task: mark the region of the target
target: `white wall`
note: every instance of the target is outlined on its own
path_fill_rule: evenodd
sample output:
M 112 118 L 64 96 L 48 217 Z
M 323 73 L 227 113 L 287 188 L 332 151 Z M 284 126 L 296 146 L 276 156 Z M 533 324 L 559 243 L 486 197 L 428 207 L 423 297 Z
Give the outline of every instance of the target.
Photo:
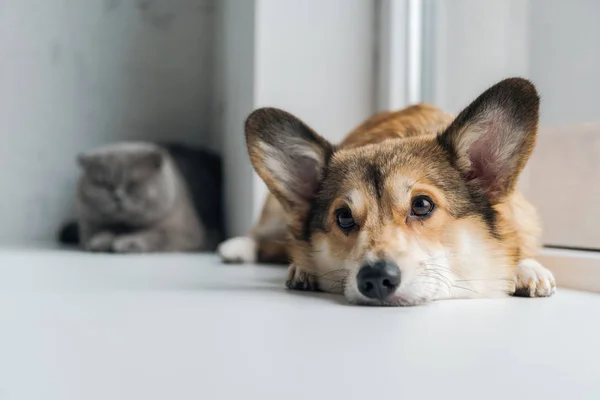
M 528 72 L 528 0 L 456 0 L 448 1 L 432 0 L 433 8 L 431 19 L 426 26 L 434 31 L 429 42 L 425 44 L 426 69 L 431 72 L 423 77 L 425 91 L 423 100 L 433 103 L 451 112 L 456 113 L 466 106 L 478 95 L 494 83 L 506 77 L 515 76 L 526 76 Z
M 243 2 L 226 0 L 219 3 L 225 28 L 221 33 L 224 46 L 220 56 L 225 76 L 220 79 L 222 89 L 217 91 L 217 97 L 223 97 L 223 109 L 224 149 L 226 173 L 230 180 L 226 183 L 228 203 L 228 229 L 230 235 L 246 234 L 258 215 L 267 192 L 262 182 L 253 172 L 247 155 L 242 124 L 249 112 L 258 107 L 273 106 L 285 109 L 301 118 L 317 131 L 332 141 L 338 141 L 352 128 L 371 114 L 374 110 L 375 2 L 360 0 L 255 0 Z
M 256 40 L 255 101 L 257 107 L 274 106 L 287 110 L 301 119 L 323 136 L 334 143 L 338 142 L 352 129 L 373 113 L 375 106 L 375 5 L 374 1 L 354 0 L 258 0 Z M 257 216 L 267 193 L 266 187 L 259 181 L 254 194 L 255 205 L 253 215 Z
M 600 122 L 600 103 L 599 99 L 600 85 L 600 2 L 596 0 L 529 0 L 530 50 L 529 74 L 538 86 L 542 94 L 542 122 L 546 125 L 570 125 L 585 122 Z
M 93 1 L 65 0 L 3 0 L 0 8 L 0 184 L 2 189 L 0 241 L 50 240 L 61 222 L 73 212 L 74 184 L 77 172 L 74 161 L 77 152 L 99 144 L 122 139 L 172 139 L 210 145 L 209 124 L 212 96 L 214 0 L 115 0 Z
M 497 80 L 510 76 L 524 76 L 533 80 L 542 95 L 542 125 L 559 125 L 587 122 L 596 122 L 600 120 L 600 103 L 597 99 L 600 91 L 600 49 L 598 42 L 600 35 L 600 2 L 593 0 L 456 0 L 450 1 L 430 0 L 434 7 L 431 26 L 435 33 L 433 41 L 426 44 L 432 54 L 428 60 L 433 73 L 425 77 L 425 100 L 433 102 L 454 112 L 458 111 L 483 90 Z
M 213 127 L 221 138 L 225 177 L 225 203 L 227 230 L 228 235 L 242 235 L 248 232 L 254 219 L 252 213 L 254 201 L 253 197 L 256 178 L 251 167 L 247 152 L 243 128 L 245 119 L 254 107 L 255 77 L 255 14 L 256 4 L 255 0 L 222 0 L 217 3 L 217 46 L 214 94 L 216 107 Z
M 339 141 L 353 128 L 369 116 L 374 106 L 374 71 L 373 67 L 375 52 L 374 33 L 375 10 L 374 2 L 361 0 L 258 0 L 256 64 L 256 87 L 255 98 L 258 106 L 275 106 L 288 110 L 305 121 L 322 135 L 335 142 Z

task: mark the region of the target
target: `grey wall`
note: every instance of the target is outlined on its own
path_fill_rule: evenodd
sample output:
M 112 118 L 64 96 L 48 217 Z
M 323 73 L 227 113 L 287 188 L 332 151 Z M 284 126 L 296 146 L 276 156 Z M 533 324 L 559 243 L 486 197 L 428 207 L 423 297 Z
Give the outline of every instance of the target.
M 596 0 L 530 0 L 529 12 L 530 34 L 529 38 L 530 60 L 530 76 L 538 86 L 542 95 L 542 122 L 546 125 L 569 125 L 593 122 L 600 122 L 600 102 L 598 98 L 600 91 L 600 2 Z
M 74 157 L 77 152 L 107 142 L 124 139 L 173 139 L 208 145 L 219 144 L 209 133 L 212 97 L 214 0 L 4 0 L 0 4 L 0 186 L 2 193 L 0 211 L 0 242 L 19 242 L 51 239 L 58 225 L 73 212 L 73 194 L 76 172 Z
M 528 39 L 529 35 L 528 16 L 528 0 L 454 0 L 450 1 L 436 0 L 427 0 L 434 7 L 428 26 L 433 30 L 429 42 L 425 43 L 425 58 L 427 74 L 423 76 L 425 92 L 423 98 L 426 102 L 431 102 L 453 113 L 457 113 L 485 89 L 503 78 L 513 76 L 528 76 Z
M 494 82 L 508 76 L 526 76 L 535 83 L 542 96 L 542 125 L 566 125 L 600 121 L 600 103 L 597 98 L 600 91 L 600 47 L 597 42 L 600 37 L 600 2 L 596 0 L 454 0 L 450 1 L 428 0 L 434 7 L 431 24 L 434 31 L 433 40 L 426 44 L 426 60 L 432 73 L 424 77 L 426 89 L 425 100 L 433 102 L 456 113 Z

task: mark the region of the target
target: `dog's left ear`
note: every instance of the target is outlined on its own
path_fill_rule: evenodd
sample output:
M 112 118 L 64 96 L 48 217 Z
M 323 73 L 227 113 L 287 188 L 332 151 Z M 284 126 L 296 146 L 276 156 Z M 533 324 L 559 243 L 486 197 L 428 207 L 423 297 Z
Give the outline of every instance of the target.
M 533 84 L 527 80 L 519 78 L 510 78 L 496 84 L 482 94 L 462 112 L 458 116 L 445 132 L 438 136 L 438 142 L 451 154 L 452 160 L 466 180 L 479 187 L 488 197 L 492 204 L 500 202 L 514 190 L 519 176 L 533 149 L 536 140 L 539 114 L 539 97 Z

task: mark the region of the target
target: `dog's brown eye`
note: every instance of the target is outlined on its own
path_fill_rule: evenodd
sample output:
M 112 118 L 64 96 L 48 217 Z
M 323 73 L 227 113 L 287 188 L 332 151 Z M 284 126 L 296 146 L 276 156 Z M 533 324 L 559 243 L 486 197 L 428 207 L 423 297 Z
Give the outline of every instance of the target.
M 433 211 L 434 207 L 434 203 L 429 197 L 425 196 L 418 196 L 413 199 L 411 209 L 411 214 L 415 216 L 423 217 L 429 215 Z
M 351 230 L 355 226 L 355 222 L 352 216 L 351 210 L 347 208 L 343 208 L 336 211 L 336 220 L 337 224 L 342 230 L 346 232 Z

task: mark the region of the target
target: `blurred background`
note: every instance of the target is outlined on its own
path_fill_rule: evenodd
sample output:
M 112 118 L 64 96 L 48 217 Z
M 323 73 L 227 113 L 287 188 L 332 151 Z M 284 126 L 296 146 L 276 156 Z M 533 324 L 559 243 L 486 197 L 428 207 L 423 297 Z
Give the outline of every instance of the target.
M 600 2 L 595 0 L 92 0 L 0 0 L 0 184 L 2 196 L 0 211 L 0 243 L 29 243 L 54 240 L 57 226 L 74 215 L 74 189 L 78 171 L 74 160 L 77 152 L 118 140 L 175 140 L 208 147 L 224 157 L 228 235 L 245 234 L 259 212 L 266 190 L 250 168 L 243 136 L 243 120 L 254 108 L 267 105 L 281 107 L 297 115 L 330 140 L 337 141 L 356 125 L 376 111 L 398 108 L 424 100 L 456 113 L 494 82 L 509 76 L 524 76 L 535 82 L 542 97 L 542 122 L 537 150 L 522 180 L 522 188 L 542 211 L 547 246 L 600 249 L 600 136 L 600 24 Z

